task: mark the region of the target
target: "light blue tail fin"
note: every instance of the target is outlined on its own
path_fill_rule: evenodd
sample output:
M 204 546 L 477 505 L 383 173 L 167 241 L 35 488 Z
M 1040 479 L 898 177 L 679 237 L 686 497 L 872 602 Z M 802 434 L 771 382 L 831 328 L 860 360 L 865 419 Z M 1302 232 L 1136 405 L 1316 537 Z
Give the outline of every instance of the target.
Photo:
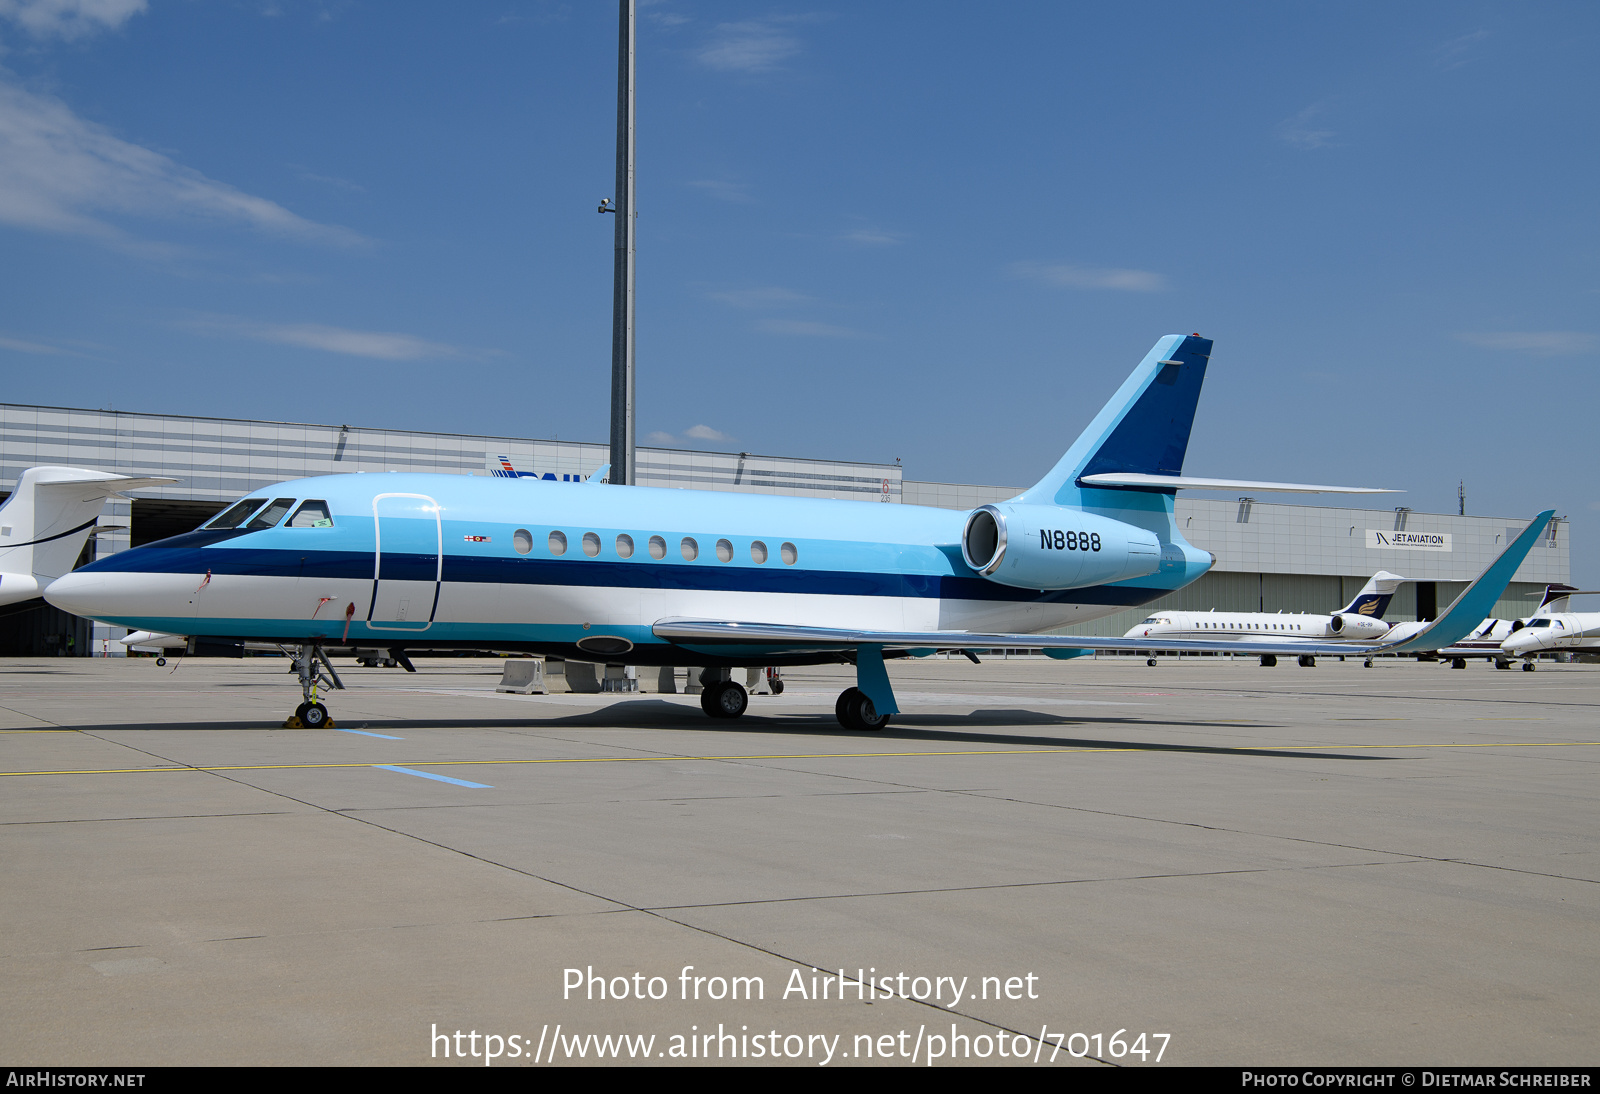
M 1016 500 L 1029 503 L 1100 507 L 1096 501 L 1119 509 L 1125 503 L 1107 495 L 1123 494 L 1128 488 L 1107 489 L 1081 486 L 1080 480 L 1088 475 L 1122 472 L 1180 475 L 1213 342 L 1197 335 L 1169 335 L 1158 342 L 1050 472 Z M 1145 487 L 1136 489 L 1170 495 L 1173 491 Z

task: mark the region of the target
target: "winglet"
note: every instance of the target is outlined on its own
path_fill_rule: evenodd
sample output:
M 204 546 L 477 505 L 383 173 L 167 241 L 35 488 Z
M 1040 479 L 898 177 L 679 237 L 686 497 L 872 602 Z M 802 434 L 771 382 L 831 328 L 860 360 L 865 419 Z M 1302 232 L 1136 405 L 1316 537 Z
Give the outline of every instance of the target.
M 588 484 L 599 484 L 604 483 L 611 469 L 611 465 L 609 462 L 602 465 L 583 481 Z
M 1383 652 L 1433 651 L 1453 645 L 1468 635 L 1487 617 L 1553 515 L 1555 510 L 1547 510 L 1536 517 L 1484 572 L 1455 600 L 1439 618 L 1408 640 L 1396 646 L 1383 647 Z

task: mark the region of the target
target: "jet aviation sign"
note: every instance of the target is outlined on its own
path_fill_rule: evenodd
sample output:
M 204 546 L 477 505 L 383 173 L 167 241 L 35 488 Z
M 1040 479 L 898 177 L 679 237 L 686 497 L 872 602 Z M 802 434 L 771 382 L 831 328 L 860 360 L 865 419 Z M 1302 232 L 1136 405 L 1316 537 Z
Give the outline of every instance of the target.
M 1452 552 L 1452 536 L 1447 533 L 1420 533 L 1366 529 L 1366 548 L 1424 550 L 1448 552 Z

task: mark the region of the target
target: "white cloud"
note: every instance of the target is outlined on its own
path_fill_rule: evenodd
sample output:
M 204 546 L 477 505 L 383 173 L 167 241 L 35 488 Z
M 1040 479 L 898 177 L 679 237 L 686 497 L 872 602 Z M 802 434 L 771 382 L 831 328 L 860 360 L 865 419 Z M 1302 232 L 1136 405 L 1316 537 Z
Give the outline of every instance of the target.
M 64 103 L 0 82 L 0 223 L 41 231 L 86 236 L 118 247 L 151 249 L 96 214 L 117 213 L 164 217 L 194 217 L 240 225 L 263 232 L 322 243 L 349 244 L 362 241 L 354 231 L 307 221 L 279 205 L 208 178 L 157 153 L 119 139 L 102 126 L 78 118 Z
M 721 70 L 757 73 L 772 70 L 801 50 L 803 44 L 797 37 L 770 21 L 742 21 L 720 24 L 715 28 L 709 41 L 698 54 L 698 60 L 709 67 Z
M 690 181 L 687 185 L 701 190 L 709 196 L 718 200 L 735 203 L 751 203 L 755 200 L 749 193 L 746 184 L 717 180 Z
M 1321 148 L 1331 144 L 1335 135 L 1333 130 L 1313 127 L 1313 121 L 1324 109 L 1325 103 L 1316 103 L 1280 123 L 1277 129 L 1277 136 L 1286 143 L 1303 150 L 1311 150 Z
M 1470 54 L 1476 45 L 1489 37 L 1489 31 L 1482 29 L 1461 35 L 1446 42 L 1435 50 L 1435 62 L 1438 67 L 1447 70 L 1462 66 L 1471 60 Z
M 673 445 L 679 442 L 672 434 L 660 431 L 648 433 L 645 439 L 647 443 L 654 445 Z
M 685 431 L 685 436 L 696 440 L 726 442 L 736 439 L 703 424 L 698 424 Z
M 479 355 L 458 347 L 432 342 L 405 333 L 363 331 L 318 324 L 270 324 L 229 316 L 207 315 L 178 324 L 183 328 L 204 334 L 238 337 L 258 341 L 289 345 L 358 357 L 399 361 L 463 357 Z
M 737 308 L 746 309 L 777 308 L 813 303 L 815 298 L 784 288 L 778 287 L 764 287 L 711 293 L 710 298 Z
M 1593 333 L 1566 331 L 1545 331 L 1541 332 L 1490 332 L 1462 333 L 1455 335 L 1458 340 L 1485 348 L 1535 354 L 1541 356 L 1568 356 L 1592 353 L 1600 349 L 1600 337 Z
M 0 0 L 0 16 L 16 22 L 36 37 L 58 37 L 70 40 L 103 30 L 114 29 L 136 14 L 142 14 L 147 8 L 147 0 Z
M 861 228 L 841 234 L 838 238 L 845 241 L 865 245 L 875 246 L 894 245 L 902 242 L 902 237 L 881 230 L 866 228 Z
M 1155 292 L 1167 288 L 1164 276 L 1155 272 L 1135 269 L 1086 267 L 1070 264 L 1051 264 L 1036 262 L 1016 262 L 1009 267 L 1011 276 L 1059 287 L 1079 289 L 1105 289 L 1139 292 Z
M 37 355 L 63 355 L 69 352 L 58 347 L 0 336 L 0 348 L 19 352 Z
M 799 320 L 767 319 L 755 323 L 755 329 L 765 333 L 789 336 L 843 338 L 870 338 L 875 336 L 860 331 L 819 322 Z

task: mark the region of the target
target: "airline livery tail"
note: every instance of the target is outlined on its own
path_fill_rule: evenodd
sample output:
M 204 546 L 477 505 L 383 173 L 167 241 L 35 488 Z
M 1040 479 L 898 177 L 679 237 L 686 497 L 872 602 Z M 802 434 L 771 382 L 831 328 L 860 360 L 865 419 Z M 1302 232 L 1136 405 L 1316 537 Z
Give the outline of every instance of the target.
M 1338 614 L 1353 614 L 1375 619 L 1382 619 L 1399 585 L 1410 579 L 1381 570 L 1373 575 L 1348 606 L 1340 609 Z

